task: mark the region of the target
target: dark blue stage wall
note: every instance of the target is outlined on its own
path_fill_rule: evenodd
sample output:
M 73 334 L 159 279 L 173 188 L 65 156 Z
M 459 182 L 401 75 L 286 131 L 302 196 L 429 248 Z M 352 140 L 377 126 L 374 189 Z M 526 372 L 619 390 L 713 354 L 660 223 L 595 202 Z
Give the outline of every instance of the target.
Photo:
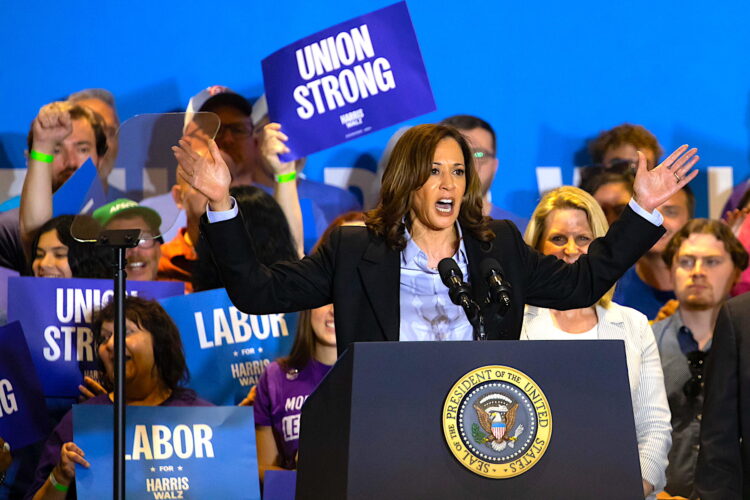
M 431 122 L 456 113 L 476 114 L 490 121 L 497 130 L 500 168 L 492 193 L 496 204 L 528 216 L 542 189 L 561 183 L 572 183 L 575 166 L 587 163 L 584 142 L 601 130 L 627 121 L 644 125 L 656 134 L 666 151 L 686 142 L 701 147 L 701 174 L 694 185 L 698 200 L 698 215 L 717 214 L 730 185 L 748 177 L 750 123 L 749 4 L 740 0 L 717 2 L 658 2 L 638 0 L 626 4 L 588 0 L 575 2 L 517 2 L 409 0 L 408 4 L 439 109 L 409 123 Z M 387 0 L 351 1 L 226 1 L 212 4 L 169 0 L 158 2 L 109 2 L 81 0 L 74 2 L 0 2 L 0 201 L 19 192 L 23 166 L 26 129 L 41 105 L 84 87 L 106 87 L 115 93 L 123 120 L 139 113 L 184 110 L 190 96 L 208 85 L 224 84 L 250 97 L 263 93 L 260 59 L 287 44 L 334 24 L 393 3 Z M 398 127 L 393 127 L 312 156 L 306 169 L 309 177 L 333 183 L 368 184 L 385 143 Z

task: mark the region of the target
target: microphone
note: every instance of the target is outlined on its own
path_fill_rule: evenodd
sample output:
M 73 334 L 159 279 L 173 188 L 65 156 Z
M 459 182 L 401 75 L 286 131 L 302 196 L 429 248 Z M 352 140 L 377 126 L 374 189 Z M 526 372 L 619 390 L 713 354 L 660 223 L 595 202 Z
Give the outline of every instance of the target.
M 510 294 L 511 286 L 504 278 L 502 267 L 496 259 L 488 258 L 481 262 L 480 267 L 480 271 L 486 280 L 490 290 L 490 300 L 495 303 L 499 304 L 499 313 L 504 316 L 511 304 Z
M 470 296 L 471 290 L 468 284 L 463 281 L 463 274 L 455 261 L 451 258 L 443 258 L 438 265 L 438 270 L 442 281 L 449 290 L 449 297 L 454 304 L 462 306 L 466 310 L 468 315 L 469 311 L 473 310 L 471 297 Z
M 469 321 L 473 327 L 474 335 L 474 340 L 486 340 L 486 334 L 484 320 L 479 307 L 471 298 L 471 289 L 469 285 L 463 281 L 463 274 L 455 261 L 451 258 L 445 258 L 440 261 L 438 265 L 438 271 L 445 286 L 449 288 L 449 297 L 454 304 L 462 306 Z

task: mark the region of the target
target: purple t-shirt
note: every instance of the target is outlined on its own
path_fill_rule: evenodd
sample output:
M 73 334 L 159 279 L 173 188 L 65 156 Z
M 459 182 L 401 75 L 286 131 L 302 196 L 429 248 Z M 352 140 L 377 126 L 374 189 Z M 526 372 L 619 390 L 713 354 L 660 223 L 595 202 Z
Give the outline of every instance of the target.
M 299 443 L 300 416 L 302 404 L 313 391 L 331 367 L 316 360 L 312 359 L 301 371 L 285 371 L 278 362 L 274 362 L 267 366 L 258 383 L 256 397 L 254 404 L 254 417 L 256 426 L 271 426 L 277 446 L 282 459 L 281 466 L 288 469 L 296 469 L 296 455 Z
M 25 499 L 31 499 L 42 486 L 47 479 L 50 473 L 60 460 L 61 447 L 64 443 L 73 441 L 73 413 L 71 409 L 65 415 L 45 443 L 35 475 L 34 484 L 27 493 Z M 183 390 L 172 394 L 168 399 L 162 402 L 160 406 L 215 406 L 211 403 L 198 398 L 192 390 Z M 81 404 L 108 405 L 113 404 L 108 395 L 102 394 L 86 401 Z M 70 486 L 66 498 L 76 499 L 75 486 L 75 481 Z

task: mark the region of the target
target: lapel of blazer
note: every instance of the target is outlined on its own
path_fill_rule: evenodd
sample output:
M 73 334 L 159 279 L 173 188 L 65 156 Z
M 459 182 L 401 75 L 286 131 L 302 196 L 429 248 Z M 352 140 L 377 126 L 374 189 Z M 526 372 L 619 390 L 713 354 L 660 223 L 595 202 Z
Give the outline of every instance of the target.
M 399 302 L 400 294 L 400 279 L 399 252 L 389 248 L 383 240 L 371 240 L 359 264 L 358 269 L 363 286 L 384 338 L 390 341 L 399 341 L 400 312 Z

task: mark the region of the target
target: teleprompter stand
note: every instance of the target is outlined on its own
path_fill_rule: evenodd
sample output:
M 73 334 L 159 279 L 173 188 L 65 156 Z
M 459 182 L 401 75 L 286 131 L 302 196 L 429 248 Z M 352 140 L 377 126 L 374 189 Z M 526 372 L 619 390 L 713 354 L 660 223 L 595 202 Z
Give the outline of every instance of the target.
M 127 229 L 123 230 L 103 230 L 100 234 L 96 245 L 112 248 L 114 256 L 113 268 L 114 272 L 114 291 L 115 311 L 114 334 L 115 343 L 114 370 L 114 441 L 113 500 L 125 500 L 125 411 L 126 407 L 125 392 L 125 346 L 126 326 L 125 309 L 126 275 L 125 268 L 126 264 L 125 251 L 138 245 L 141 231 L 137 229 Z

